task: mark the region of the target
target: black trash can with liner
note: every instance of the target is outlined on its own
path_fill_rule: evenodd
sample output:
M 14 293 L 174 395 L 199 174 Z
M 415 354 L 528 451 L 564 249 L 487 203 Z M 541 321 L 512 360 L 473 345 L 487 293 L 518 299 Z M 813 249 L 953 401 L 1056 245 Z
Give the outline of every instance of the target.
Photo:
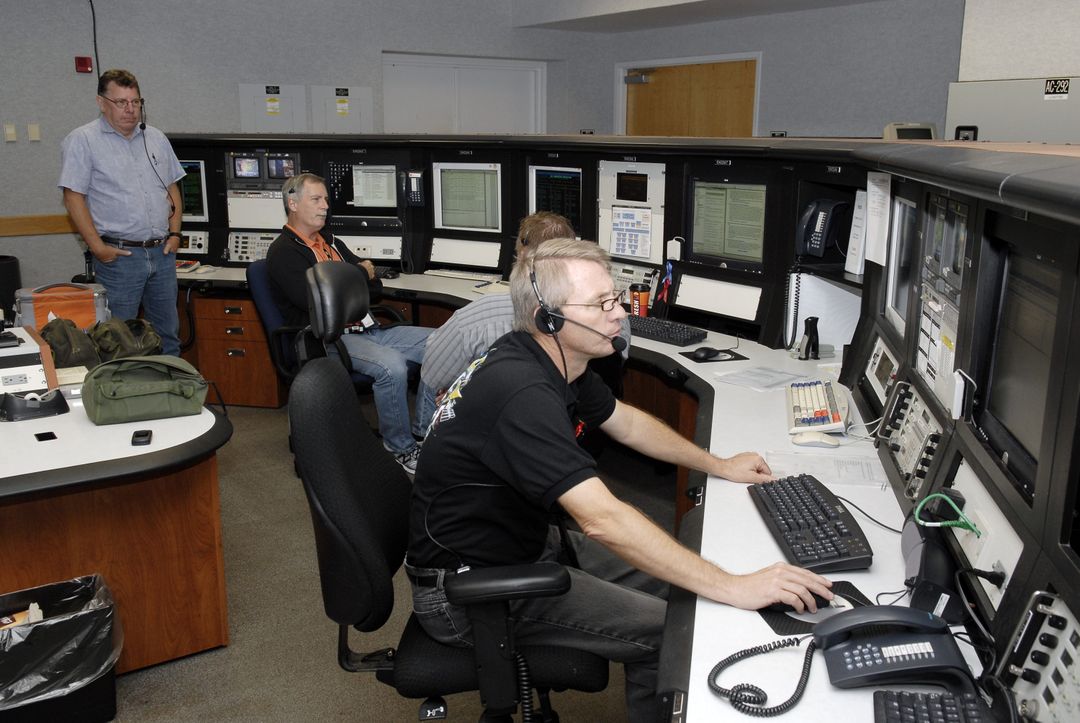
M 111 593 L 100 575 L 90 575 L 70 580 L 0 595 L 0 618 L 26 611 L 33 602 L 39 606 L 44 619 L 0 630 L 0 723 L 44 721 L 69 721 L 91 722 L 112 720 L 116 715 L 115 665 L 122 649 L 123 635 Z

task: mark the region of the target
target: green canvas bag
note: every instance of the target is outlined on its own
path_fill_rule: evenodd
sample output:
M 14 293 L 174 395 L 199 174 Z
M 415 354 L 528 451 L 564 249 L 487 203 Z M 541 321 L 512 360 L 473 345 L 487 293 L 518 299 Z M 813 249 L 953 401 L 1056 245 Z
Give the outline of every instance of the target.
M 120 358 L 157 355 L 161 354 L 162 348 L 161 338 L 151 324 L 143 319 L 132 319 L 122 320 L 114 317 L 106 321 L 99 322 L 92 327 L 88 333 L 93 342 L 102 362 Z
M 162 355 L 116 359 L 101 363 L 87 374 L 82 389 L 83 405 L 89 419 L 95 424 L 100 425 L 199 414 L 205 401 L 208 384 L 198 371 L 189 363 L 177 357 Z

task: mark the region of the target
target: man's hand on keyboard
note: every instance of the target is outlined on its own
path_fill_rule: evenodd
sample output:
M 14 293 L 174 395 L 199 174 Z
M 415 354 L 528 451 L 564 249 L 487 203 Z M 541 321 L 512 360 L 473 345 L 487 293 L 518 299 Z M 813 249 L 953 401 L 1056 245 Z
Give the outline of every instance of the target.
M 752 452 L 742 452 L 728 458 L 718 458 L 723 468 L 717 475 L 732 481 L 744 483 L 756 483 L 770 481 L 774 478 L 768 465 L 760 454 Z
M 743 609 L 757 610 L 776 603 L 782 603 L 792 606 L 797 613 L 806 610 L 817 611 L 813 593 L 831 601 L 833 596 L 829 589 L 832 584 L 828 579 L 807 570 L 785 563 L 778 562 L 754 573 L 742 575 L 731 575 L 731 588 L 724 597 L 724 602 Z

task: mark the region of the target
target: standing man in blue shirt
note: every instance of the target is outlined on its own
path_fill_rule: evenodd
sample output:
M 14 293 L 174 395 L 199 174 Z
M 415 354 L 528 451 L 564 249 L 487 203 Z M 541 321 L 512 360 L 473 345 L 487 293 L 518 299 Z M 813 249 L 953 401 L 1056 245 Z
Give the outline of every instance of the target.
M 166 136 L 160 130 L 146 125 L 139 85 L 133 73 L 115 68 L 100 75 L 96 99 L 101 114 L 97 119 L 72 131 L 61 144 L 62 166 L 59 184 L 67 212 L 93 256 L 95 279 L 105 287 L 112 315 L 123 320 L 136 317 L 141 304 L 144 316 L 161 336 L 164 354 L 179 355 L 176 272 L 174 255 L 181 241 L 182 201 L 177 183 L 185 174 Z

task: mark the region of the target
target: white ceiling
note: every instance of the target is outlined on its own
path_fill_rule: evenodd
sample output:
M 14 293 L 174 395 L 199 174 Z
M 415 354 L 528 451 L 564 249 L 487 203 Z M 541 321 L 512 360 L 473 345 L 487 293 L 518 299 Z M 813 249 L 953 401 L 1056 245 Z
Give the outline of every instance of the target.
M 638 0 L 634 2 L 613 2 L 609 0 L 578 0 L 571 2 L 540 0 L 514 0 L 515 25 L 519 27 L 537 27 L 566 30 L 615 33 L 694 24 L 727 19 L 792 12 L 866 3 L 875 0 L 703 0 L 676 2 L 669 0 Z

